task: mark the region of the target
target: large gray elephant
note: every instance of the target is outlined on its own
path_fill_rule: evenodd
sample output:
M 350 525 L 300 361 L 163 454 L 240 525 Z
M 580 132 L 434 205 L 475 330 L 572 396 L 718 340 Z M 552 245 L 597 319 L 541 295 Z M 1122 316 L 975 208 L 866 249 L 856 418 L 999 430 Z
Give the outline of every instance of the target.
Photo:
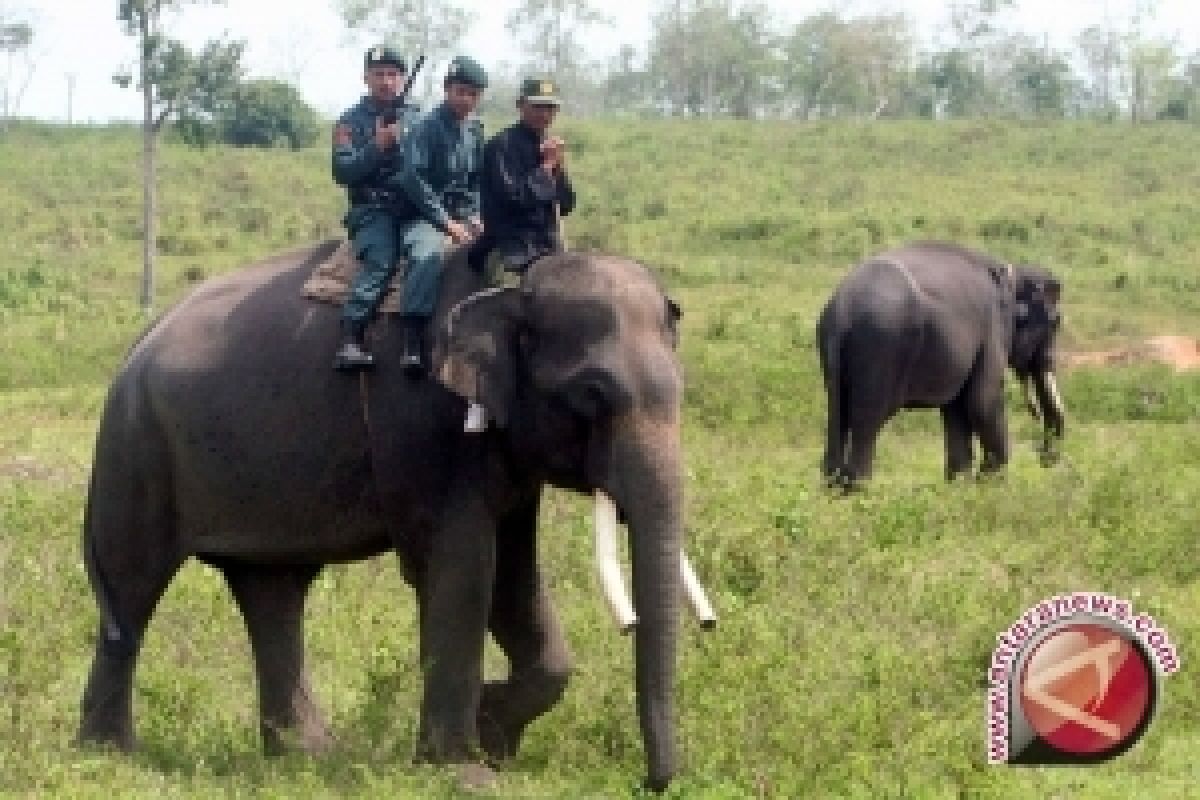
M 943 242 L 919 242 L 875 255 L 853 269 L 836 288 L 817 323 L 817 342 L 827 398 L 827 438 L 822 470 L 831 481 L 848 487 L 870 476 L 878 432 L 899 408 L 940 408 L 944 427 L 947 477 L 951 479 L 972 467 L 974 437 L 978 437 L 983 451 L 980 472 L 996 471 L 1008 462 L 1010 449 L 1004 405 L 1004 370 L 1009 365 L 1020 379 L 1030 411 L 1039 414 L 1027 390 L 1033 381 L 1044 422 L 1043 452 L 1050 453 L 1063 433 L 1064 411 L 1054 375 L 1053 351 L 1060 320 L 1061 283 L 1045 269 L 1033 266 L 1013 266 L 967 248 Z
M 525 727 L 559 700 L 567 683 L 571 656 L 535 556 L 539 498 L 547 485 L 608 493 L 629 525 L 633 580 L 637 703 L 652 788 L 663 788 L 677 769 L 673 703 L 681 543 L 680 364 L 675 352 L 678 309 L 644 267 L 624 258 L 563 253 L 537 262 L 514 288 L 485 291 L 461 252 L 448 259 L 429 357 L 441 378 L 410 379 L 387 365 L 399 363 L 399 325 L 383 320 L 371 332 L 379 369 L 362 380 L 329 370 L 326 355 L 337 347 L 337 309 L 301 297 L 304 280 L 338 243 L 332 241 L 207 281 L 154 323 L 132 349 L 111 387 L 99 429 L 83 534 L 86 567 L 101 613 L 100 633 L 82 705 L 81 740 L 134 746 L 131 691 L 138 648 L 156 603 L 183 562 L 193 556 L 223 573 L 246 623 L 256 665 L 263 743 L 271 753 L 297 742 L 306 751 L 323 751 L 333 740 L 312 695 L 305 665 L 302 618 L 307 590 L 323 565 L 394 551 L 418 597 L 422 686 L 417 757 L 469 766 L 480 745 L 493 762 L 514 755 Z M 511 663 L 508 680 L 482 683 L 482 652 L 489 631 Z M 465 395 L 483 401 L 493 422 L 484 433 L 464 433 Z

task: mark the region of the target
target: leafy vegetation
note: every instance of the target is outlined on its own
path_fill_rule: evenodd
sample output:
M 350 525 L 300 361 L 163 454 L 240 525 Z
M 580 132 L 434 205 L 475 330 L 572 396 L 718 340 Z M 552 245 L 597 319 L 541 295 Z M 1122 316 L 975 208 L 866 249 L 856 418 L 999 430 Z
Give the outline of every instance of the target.
M 849 499 L 825 492 L 817 476 L 825 410 L 812 336 L 817 309 L 848 265 L 877 249 L 919 237 L 949 237 L 1015 260 L 1041 261 L 1065 278 L 1066 348 L 1098 348 L 1162 332 L 1195 334 L 1200 317 L 1194 264 L 1200 240 L 1200 167 L 1194 157 L 1194 128 L 1166 123 L 1145 127 L 1074 124 L 658 122 L 565 125 L 582 206 L 567 222 L 571 244 L 631 254 L 654 266 L 683 307 L 690 551 L 722 617 L 713 634 L 684 626 L 679 704 L 685 771 L 671 793 L 678 797 L 1183 797 L 1200 785 L 1200 695 L 1188 644 L 1200 640 L 1200 560 L 1196 556 L 1200 378 L 1148 366 L 1066 373 L 1061 382 L 1069 413 L 1065 459 L 1051 470 L 1036 465 L 1037 426 L 1012 401 L 1015 458 L 1004 480 L 944 485 L 936 414 L 905 413 L 884 430 L 872 489 Z M 77 751 L 71 745 L 96 619 L 78 547 L 94 430 L 108 382 L 145 320 L 137 307 L 140 197 L 137 130 L 15 126 L 0 150 L 0 417 L 0 745 L 0 793 L 54 796 L 454 796 L 446 771 L 409 765 L 419 701 L 414 602 L 390 558 L 326 570 L 311 597 L 308 634 L 315 686 L 342 742 L 331 758 L 265 760 L 258 746 L 253 670 L 242 625 L 218 575 L 194 563 L 184 569 L 161 604 L 145 643 L 134 702 L 143 749 L 133 758 Z M 1137 749 L 1109 765 L 1086 770 L 985 767 L 982 679 L 995 634 L 1036 600 L 1076 588 L 1123 594 L 1164 624 L 1181 647 L 1183 672 L 1167 681 L 1158 719 Z M 630 796 L 644 768 L 634 709 L 630 642 L 615 634 L 596 590 L 585 500 L 556 491 L 544 511 L 543 551 L 579 667 L 562 705 L 531 727 L 526 746 L 495 794 L 512 798 Z M 191 150 L 166 142 L 161 162 L 160 309 L 201 279 L 338 232 L 343 197 L 329 179 L 327 150 Z

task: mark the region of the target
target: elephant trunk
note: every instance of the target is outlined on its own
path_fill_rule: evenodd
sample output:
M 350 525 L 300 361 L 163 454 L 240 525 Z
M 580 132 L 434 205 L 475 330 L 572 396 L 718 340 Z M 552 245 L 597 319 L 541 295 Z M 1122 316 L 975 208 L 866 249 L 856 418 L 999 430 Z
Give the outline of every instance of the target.
M 647 785 L 656 790 L 664 788 L 675 774 L 677 761 L 674 722 L 674 694 L 681 573 L 682 533 L 682 483 L 678 425 L 674 422 L 626 421 L 614 426 L 609 475 L 614 497 L 626 515 L 629 528 L 634 601 L 637 617 L 635 632 L 635 668 L 638 711 L 648 766 Z

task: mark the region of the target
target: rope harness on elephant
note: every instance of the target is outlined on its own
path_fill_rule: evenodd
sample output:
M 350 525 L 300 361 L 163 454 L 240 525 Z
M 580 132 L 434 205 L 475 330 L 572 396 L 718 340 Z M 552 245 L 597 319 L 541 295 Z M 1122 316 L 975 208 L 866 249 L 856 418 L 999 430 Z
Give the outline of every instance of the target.
M 511 287 L 498 286 L 500 287 L 491 287 L 474 292 L 456 303 L 447 314 L 445 324 L 446 336 L 452 336 L 454 325 L 466 308 L 484 298 L 509 291 Z

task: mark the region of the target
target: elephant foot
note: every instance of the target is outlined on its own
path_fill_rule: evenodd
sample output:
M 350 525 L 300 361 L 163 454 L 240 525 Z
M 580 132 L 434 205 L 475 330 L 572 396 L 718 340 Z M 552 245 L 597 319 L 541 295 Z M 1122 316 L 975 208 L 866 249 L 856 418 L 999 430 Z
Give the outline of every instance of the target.
M 504 723 L 499 720 L 487 716 L 481 712 L 479 723 L 480 746 L 486 756 L 488 763 L 492 765 L 498 765 L 516 757 L 525 726 L 513 723 Z
M 300 753 L 317 758 L 330 752 L 337 746 L 337 741 L 322 720 L 310 720 L 302 724 L 287 726 L 266 722 L 262 723 L 261 728 L 264 751 L 268 757 L 276 757 L 291 753 Z
M 484 685 L 481 697 L 477 723 L 481 746 L 491 763 L 495 764 L 516 757 L 524 731 L 529 723 L 546 712 L 561 700 L 569 681 L 570 666 L 563 666 L 558 668 L 534 668 L 506 681 L 492 681 Z
M 1059 463 L 1062 457 L 1055 441 L 1047 438 L 1038 449 L 1038 454 L 1039 462 L 1042 467 L 1049 468 Z
M 833 490 L 839 490 L 845 494 L 860 490 L 862 485 L 849 471 L 843 468 L 840 468 L 826 474 L 826 479 L 825 484 L 826 488 Z
M 458 766 L 457 782 L 460 791 L 469 792 L 484 791 L 494 788 L 500 778 L 493 769 L 486 765 L 477 763 L 466 763 Z
M 109 729 L 96 725 L 83 725 L 76 738 L 76 746 L 82 749 L 112 751 L 126 754 L 131 753 L 137 749 L 137 741 L 131 730 L 119 729 Z

